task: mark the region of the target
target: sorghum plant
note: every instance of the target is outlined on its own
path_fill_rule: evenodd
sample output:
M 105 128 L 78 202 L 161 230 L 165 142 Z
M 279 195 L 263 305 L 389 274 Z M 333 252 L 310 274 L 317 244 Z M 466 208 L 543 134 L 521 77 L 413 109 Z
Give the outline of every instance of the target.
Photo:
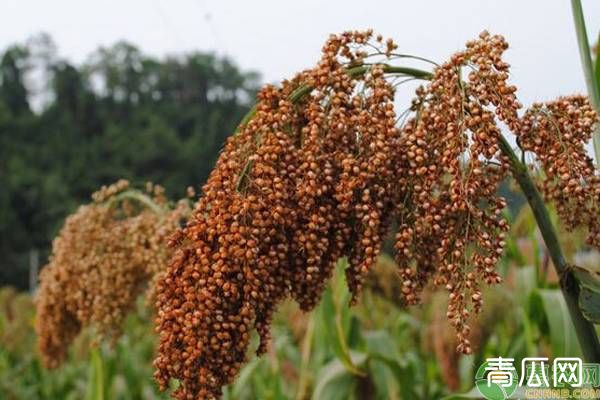
M 522 149 L 535 154 L 545 176 L 540 187 L 569 227 L 588 228 L 591 244 L 598 245 L 597 202 L 600 191 L 597 175 L 584 149 L 597 118 L 584 97 L 565 98 L 543 105 L 535 105 L 520 117 L 516 89 L 508 83 L 509 65 L 501 59 L 508 46 L 504 38 L 484 33 L 430 73 L 388 64 L 399 57 L 394 42 L 368 32 L 347 32 L 327 40 L 318 64 L 279 86 L 265 86 L 258 95 L 258 105 L 227 142 L 186 227 L 178 231 L 169 242 L 176 252 L 157 289 L 157 329 L 160 335 L 155 377 L 164 390 L 172 378 L 182 382 L 174 394 L 179 399 L 219 398 L 222 386 L 233 380 L 246 360 L 253 329 L 259 334 L 258 356 L 266 350 L 271 319 L 279 302 L 291 296 L 307 311 L 316 305 L 339 257 L 348 257 L 347 282 L 355 301 L 365 277 L 377 257 L 394 221 L 398 224 L 395 248 L 405 302 L 415 304 L 425 286 L 445 287 L 449 294 L 447 317 L 457 334 L 459 352 L 471 353 L 469 318 L 482 309 L 481 284 L 496 284 L 502 280 L 494 268 L 503 252 L 507 223 L 501 215 L 506 201 L 497 194 L 500 182 L 515 171 L 516 158 L 501 132 L 501 123 L 516 136 Z M 402 123 L 394 108 L 394 80 L 401 75 L 430 81 L 418 89 L 407 121 Z
M 56 367 L 64 360 L 68 346 L 83 328 L 90 325 L 94 326 L 101 336 L 114 337 L 118 334 L 122 319 L 132 307 L 138 295 L 160 276 L 173 252 L 165 245 L 165 237 L 179 225 L 181 219 L 189 214 L 189 207 L 184 200 L 172 209 L 168 206 L 161 187 L 149 185 L 150 196 L 128 188 L 128 182 L 122 180 L 110 186 L 104 187 L 93 195 L 93 203 L 82 206 L 68 218 L 58 237 L 54 241 L 50 263 L 41 272 L 39 289 L 36 300 L 37 306 L 36 327 L 42 359 L 47 367 Z

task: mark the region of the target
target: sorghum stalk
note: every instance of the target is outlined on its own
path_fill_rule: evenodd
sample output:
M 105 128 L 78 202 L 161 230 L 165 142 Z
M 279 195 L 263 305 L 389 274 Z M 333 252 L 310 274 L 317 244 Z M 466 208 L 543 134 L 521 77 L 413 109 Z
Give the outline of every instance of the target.
M 519 185 L 531 208 L 557 273 L 560 278 L 560 286 L 572 320 L 585 361 L 592 363 L 600 363 L 600 344 L 593 324 L 584 317 L 578 304 L 579 292 L 579 285 L 563 254 L 556 232 L 551 221 L 545 204 L 535 184 L 528 173 L 526 165 L 520 161 L 505 138 L 501 135 L 499 143 L 501 150 L 509 159 L 512 175 Z
M 133 189 L 128 189 L 118 194 L 111 198 L 107 205 L 112 206 L 117 203 L 121 201 L 128 200 L 134 200 L 140 203 L 158 215 L 164 214 L 168 210 L 163 206 L 162 206 L 155 201 L 149 196 L 145 194 L 139 190 Z

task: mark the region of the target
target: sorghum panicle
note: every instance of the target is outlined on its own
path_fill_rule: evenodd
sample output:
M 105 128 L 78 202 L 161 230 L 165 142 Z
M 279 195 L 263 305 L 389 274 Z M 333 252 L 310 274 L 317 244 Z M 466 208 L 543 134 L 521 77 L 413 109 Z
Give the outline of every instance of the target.
M 413 105 L 415 115 L 404 128 L 402 134 L 403 162 L 407 173 L 400 179 L 400 185 L 408 189 L 404 201 L 398 204 L 399 228 L 396 238 L 396 259 L 399 265 L 405 298 L 410 305 L 418 302 L 419 294 L 429 282 L 445 287 L 450 292 L 447 317 L 455 328 L 459 339 L 458 350 L 467 353 L 471 351 L 468 320 L 472 311 L 479 312 L 482 303 L 479 281 L 489 284 L 501 282 L 495 268 L 505 245 L 504 236 L 508 226 L 501 214 L 506 202 L 497 193 L 499 185 L 508 173 L 508 161 L 500 152 L 498 144 L 500 133 L 496 119 L 500 119 L 516 129 L 519 123 L 516 111 L 520 107 L 514 94 L 514 88 L 506 85 L 508 65 L 502 61 L 501 56 L 507 45 L 503 38 L 483 33 L 477 41 L 469 42 L 465 51 L 453 55 L 450 60 L 436 69 L 430 84 L 419 89 Z M 465 69 L 470 71 L 465 82 L 462 73 Z
M 544 173 L 543 181 L 540 185 L 541 190 L 547 200 L 555 205 L 560 218 L 570 230 L 581 227 L 588 231 L 588 244 L 600 249 L 600 225 L 598 218 L 600 211 L 600 180 L 592 160 L 584 147 L 591 139 L 597 118 L 596 113 L 586 97 L 580 96 L 569 96 L 545 103 L 537 103 L 527 110 L 523 118 L 522 128 L 518 135 L 519 143 L 523 150 L 533 152 Z
M 93 325 L 102 336 L 113 337 L 118 335 L 122 319 L 132 307 L 137 297 L 153 278 L 158 277 L 165 268 L 172 253 L 166 246 L 166 238 L 190 209 L 184 202 L 162 216 L 129 200 L 114 201 L 119 194 L 128 189 L 128 183 L 122 180 L 93 194 L 94 203 L 80 207 L 74 214 L 68 217 L 53 245 L 49 264 L 41 271 L 39 291 L 36 296 L 37 315 L 36 328 L 42 360 L 47 367 L 56 367 L 64 360 L 69 345 L 83 327 Z M 155 203 L 165 206 L 165 200 L 160 187 L 153 187 Z
M 173 378 L 182 383 L 173 396 L 188 400 L 220 397 L 224 385 L 231 383 L 246 360 L 252 330 L 260 336 L 257 354 L 265 352 L 270 335 L 270 322 L 278 304 L 289 296 L 298 302 L 303 310 L 311 310 L 318 302 L 339 257 L 348 257 L 347 282 L 354 302 L 368 272 L 373 265 L 394 220 L 398 223 L 395 246 L 403 297 L 408 304 L 418 303 L 421 290 L 431 285 L 445 287 L 449 293 L 447 316 L 456 333 L 459 352 L 471 353 L 469 319 L 482 309 L 481 285 L 501 282 L 495 268 L 503 252 L 508 225 L 502 214 L 506 201 L 498 195 L 499 185 L 509 172 L 508 159 L 500 152 L 501 122 L 537 154 L 549 169 L 558 161 L 559 166 L 545 185 L 547 195 L 557 199 L 565 189 L 580 194 L 564 208 L 587 207 L 585 217 L 593 240 L 600 240 L 591 216 L 598 211 L 589 200 L 598 196 L 597 182 L 580 141 L 588 139 L 596 116 L 584 100 L 564 99 L 546 106 L 564 135 L 542 140 L 542 149 L 535 148 L 541 136 L 553 134 L 552 125 L 538 120 L 533 110 L 520 117 L 516 89 L 508 83 L 509 65 L 501 59 L 508 45 L 502 37 L 485 32 L 435 70 L 431 81 L 418 89 L 411 110 L 414 114 L 404 126 L 398 127 L 394 107 L 394 88 L 381 63 L 369 64 L 366 74 L 351 74 L 351 68 L 375 56 L 389 60 L 397 45 L 369 32 L 347 32 L 328 38 L 316 67 L 303 71 L 279 88 L 269 85 L 260 91 L 255 116 L 228 140 L 187 226 L 176 233 L 170 244 L 177 250 L 167 271 L 158 284 L 156 325 L 160 336 L 155 377 L 164 390 Z M 573 161 L 559 144 L 566 141 L 578 152 Z
M 276 306 L 290 295 L 307 311 L 316 305 L 338 259 L 346 254 L 349 258 L 348 281 L 354 297 L 358 294 L 363 279 L 378 253 L 394 207 L 397 179 L 394 160 L 399 142 L 393 107 L 393 88 L 386 80 L 381 67 L 375 66 L 364 76 L 350 77 L 345 68 L 365 56 L 352 48 L 371 40 L 372 32 L 350 32 L 329 38 L 323 49 L 323 56 L 315 68 L 303 72 L 278 88 L 267 86 L 260 92 L 256 115 L 229 140 L 203 190 L 203 194 L 187 227 L 181 230 L 173 242 L 178 249 L 166 276 L 159 285 L 157 329 L 160 334 L 159 352 L 155 361 L 157 380 L 164 389 L 172 377 L 183 382 L 174 395 L 181 399 L 211 398 L 221 396 L 221 387 L 232 381 L 245 361 L 252 329 L 256 329 L 261 339 L 257 354 L 264 352 L 269 339 L 271 319 Z M 289 97 L 303 83 L 313 87 L 308 95 L 292 105 Z M 394 43 L 378 43 L 382 53 L 393 50 Z

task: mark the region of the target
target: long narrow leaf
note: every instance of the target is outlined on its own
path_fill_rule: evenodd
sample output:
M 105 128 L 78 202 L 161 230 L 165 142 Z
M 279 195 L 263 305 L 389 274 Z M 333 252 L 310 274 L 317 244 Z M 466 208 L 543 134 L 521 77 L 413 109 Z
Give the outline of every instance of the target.
M 590 47 L 584 18 L 582 5 L 580 0 L 571 0 L 574 22 L 578 43 L 581 61 L 589 97 L 597 112 L 600 112 L 600 92 L 592 64 Z M 597 124 L 593 139 L 595 156 L 596 156 L 596 163 L 600 162 L 600 125 Z
M 104 378 L 103 363 L 102 358 L 100 354 L 100 349 L 97 347 L 93 347 L 91 351 L 91 356 L 89 368 L 90 368 L 88 384 L 88 389 L 86 399 L 89 400 L 104 400 Z
M 550 339 L 554 357 L 577 357 L 581 354 L 569 312 L 565 301 L 559 289 L 541 289 L 536 292 L 541 300 L 549 326 L 550 332 Z
M 596 87 L 599 93 L 600 93 L 600 58 L 598 53 L 598 49 L 596 47 L 595 66 L 595 73 Z M 600 35 L 599 33 L 597 41 L 597 45 L 600 45 Z

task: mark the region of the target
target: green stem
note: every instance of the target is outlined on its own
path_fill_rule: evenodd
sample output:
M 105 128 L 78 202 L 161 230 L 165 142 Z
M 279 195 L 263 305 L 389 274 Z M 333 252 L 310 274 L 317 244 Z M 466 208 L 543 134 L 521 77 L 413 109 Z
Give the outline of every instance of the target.
M 385 73 L 390 74 L 396 74 L 410 76 L 416 79 L 430 80 L 432 76 L 430 72 L 414 68 L 398 66 L 394 66 L 386 64 L 381 64 L 382 67 Z M 293 103 L 296 103 L 311 92 L 314 89 L 309 84 L 304 84 L 295 89 L 289 96 L 289 100 Z M 357 77 L 366 73 L 372 66 L 370 65 L 360 65 L 347 68 L 347 73 L 352 77 Z M 254 116 L 257 111 L 257 105 L 255 104 L 242 119 L 236 131 L 237 134 L 241 127 L 245 126 Z
M 589 97 L 592 104 L 599 115 L 600 113 L 600 94 L 594 71 L 586 28 L 581 1 L 579 0 L 571 0 L 572 9 L 580 56 Z M 596 158 L 596 166 L 600 161 L 600 124 L 597 124 L 593 138 L 594 150 Z
M 104 367 L 101 352 L 98 345 L 94 345 L 91 350 L 90 356 L 89 367 L 88 387 L 87 390 L 86 400 L 104 400 L 104 395 L 106 383 L 105 380 Z
M 527 166 L 520 161 L 505 138 L 500 136 L 499 145 L 502 152 L 508 157 L 512 174 L 525 196 L 531 208 L 557 273 L 560 278 L 560 287 L 567 305 L 585 360 L 591 363 L 600 363 L 600 344 L 593 324 L 584 317 L 578 303 L 580 287 L 563 254 L 557 235 L 544 202 L 538 190 L 528 172 Z
M 303 339 L 301 353 L 301 363 L 299 377 L 298 388 L 296 394 L 296 400 L 302 400 L 306 398 L 306 393 L 307 391 L 310 372 L 309 370 L 310 366 L 309 364 L 313 341 L 315 326 L 315 320 L 314 313 L 311 313 L 307 324 L 306 331 Z
M 160 215 L 164 213 L 164 209 L 147 195 L 143 193 L 138 190 L 133 189 L 129 189 L 122 192 L 111 198 L 108 203 L 109 207 L 123 200 L 128 199 L 134 200 L 139 202 L 154 212 Z

